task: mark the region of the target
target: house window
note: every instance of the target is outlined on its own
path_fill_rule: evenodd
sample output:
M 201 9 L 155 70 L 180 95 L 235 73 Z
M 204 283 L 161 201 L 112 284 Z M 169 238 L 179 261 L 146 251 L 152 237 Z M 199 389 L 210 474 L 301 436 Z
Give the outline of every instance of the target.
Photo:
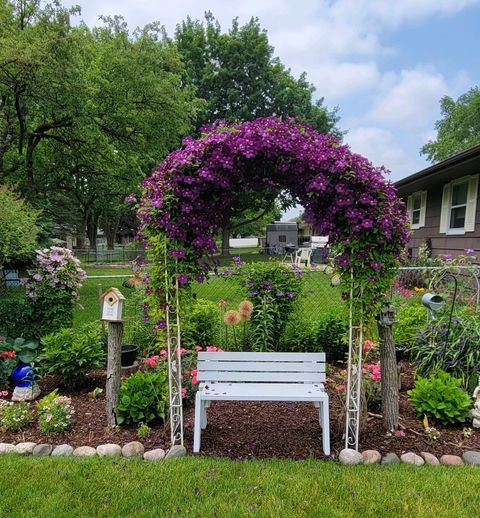
M 461 178 L 445 185 L 443 190 L 442 205 L 440 228 L 441 233 L 457 235 L 467 232 L 471 232 L 475 230 L 475 221 L 478 187 L 478 175 Z
M 278 237 L 278 241 L 281 243 L 286 243 L 286 235 L 279 235 Z
M 409 218 L 410 224 L 412 229 L 418 229 L 425 226 L 425 217 L 426 207 L 427 191 L 418 191 L 409 196 L 407 202 L 407 207 Z
M 452 185 L 452 197 L 450 210 L 449 225 L 449 229 L 464 229 L 465 225 L 465 221 L 467 204 L 468 182 L 463 182 L 463 183 Z

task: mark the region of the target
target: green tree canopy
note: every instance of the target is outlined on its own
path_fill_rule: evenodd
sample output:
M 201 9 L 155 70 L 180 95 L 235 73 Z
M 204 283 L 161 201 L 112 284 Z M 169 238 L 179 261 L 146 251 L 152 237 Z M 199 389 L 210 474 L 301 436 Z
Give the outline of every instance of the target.
M 33 252 L 37 243 L 37 236 L 40 230 L 36 223 L 39 213 L 33 209 L 11 189 L 4 185 L 0 185 L 0 271 L 4 265 L 15 259 L 23 259 Z
M 456 101 L 447 95 L 440 100 L 442 118 L 435 123 L 435 127 L 437 131 L 437 136 L 435 140 L 431 140 L 421 148 L 421 153 L 427 155 L 428 159 L 433 162 L 438 162 L 473 146 L 480 144 L 480 91 L 478 87 L 474 87 L 464 94 L 459 97 Z

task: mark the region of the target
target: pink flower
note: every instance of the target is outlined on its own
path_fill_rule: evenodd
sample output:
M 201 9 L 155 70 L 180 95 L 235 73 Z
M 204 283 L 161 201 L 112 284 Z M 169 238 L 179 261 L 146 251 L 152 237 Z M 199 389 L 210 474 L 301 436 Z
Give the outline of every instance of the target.
M 187 354 L 187 349 L 186 349 L 182 347 L 180 350 L 181 355 L 185 354 L 186 352 Z
M 196 346 L 195 347 L 195 351 L 198 352 L 203 350 L 204 349 L 200 346 L 198 345 Z
M 160 356 L 166 356 L 164 357 L 168 356 L 168 353 L 165 349 L 161 349 L 160 352 Z
M 394 433 L 395 436 L 399 438 L 405 437 L 406 435 L 404 431 L 402 430 L 395 430 Z
M 187 392 L 186 388 L 183 387 L 181 391 L 182 397 L 183 398 L 185 398 L 187 394 Z
M 158 363 L 159 357 L 160 356 L 156 355 L 145 359 L 145 363 L 149 365 L 152 368 L 156 367 Z
M 191 380 L 192 384 L 196 385 L 197 383 L 198 385 L 198 380 L 197 376 L 192 376 Z
M 46 422 L 50 422 L 52 420 L 53 416 L 52 414 L 47 414 L 47 416 L 45 418 Z
M 363 352 L 366 353 L 375 347 L 375 343 L 374 342 L 370 340 L 366 340 L 363 344 Z
M 0 391 L 0 397 L 7 397 L 9 394 L 10 393 L 6 390 L 4 391 Z
M 337 391 L 342 393 L 345 392 L 346 388 L 347 387 L 343 384 L 341 384 L 336 386 L 335 387 L 335 388 Z
M 206 349 L 207 352 L 217 352 L 217 347 L 213 346 L 207 346 Z

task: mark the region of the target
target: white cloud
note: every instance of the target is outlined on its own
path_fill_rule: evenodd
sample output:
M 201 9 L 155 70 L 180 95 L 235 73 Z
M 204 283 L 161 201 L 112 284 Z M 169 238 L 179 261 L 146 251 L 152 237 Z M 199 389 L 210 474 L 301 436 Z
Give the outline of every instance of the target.
M 358 126 L 347 134 L 345 138 L 345 143 L 348 144 L 353 151 L 369 158 L 373 165 L 378 166 L 383 165 L 391 171 L 390 179 L 396 180 L 402 177 L 412 174 L 425 166 L 425 160 L 421 159 L 417 150 L 407 149 L 406 143 L 400 144 L 398 138 L 392 131 L 372 126 Z
M 456 95 L 470 84 L 467 74 L 462 70 L 452 81 L 447 81 L 443 75 L 437 72 L 430 67 L 423 67 L 415 69 L 403 70 L 397 75 L 389 74 L 384 80 L 382 93 L 374 100 L 372 110 L 369 117 L 373 120 L 386 126 L 400 128 L 406 130 L 419 130 L 433 126 L 434 121 L 439 117 L 439 100 L 445 95 Z

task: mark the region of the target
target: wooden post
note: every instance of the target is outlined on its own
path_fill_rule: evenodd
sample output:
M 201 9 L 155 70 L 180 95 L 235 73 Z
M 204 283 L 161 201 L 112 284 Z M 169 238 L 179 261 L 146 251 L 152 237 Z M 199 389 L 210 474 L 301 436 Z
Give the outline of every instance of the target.
M 380 311 L 378 318 L 378 329 L 380 341 L 381 388 L 383 424 L 386 430 L 389 431 L 397 429 L 399 421 L 399 398 L 398 375 L 395 345 L 393 337 L 393 325 L 395 321 L 396 308 L 385 301 Z
M 121 347 L 123 331 L 123 322 L 109 321 L 108 344 L 107 370 L 106 387 L 106 409 L 108 426 L 112 428 L 117 426 L 117 410 L 119 399 L 120 384 L 121 364 Z

